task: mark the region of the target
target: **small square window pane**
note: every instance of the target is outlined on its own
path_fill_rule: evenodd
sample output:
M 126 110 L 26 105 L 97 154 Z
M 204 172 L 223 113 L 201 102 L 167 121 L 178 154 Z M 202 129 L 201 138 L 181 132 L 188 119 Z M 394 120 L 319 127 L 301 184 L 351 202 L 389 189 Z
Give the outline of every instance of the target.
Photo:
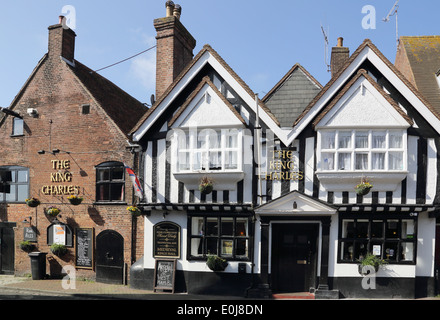
M 397 220 L 387 220 L 385 232 L 386 232 L 385 235 L 387 239 L 394 238 L 398 238 L 399 236 L 398 228 L 399 224 L 399 221 Z
M 18 176 L 17 182 L 28 182 L 28 171 L 19 171 L 17 172 Z
M 398 248 L 398 243 L 396 242 L 386 242 L 385 245 L 384 251 L 383 258 L 388 260 L 389 261 L 396 261 L 398 252 L 397 250 Z
M 248 236 L 248 219 L 244 218 L 237 218 L 236 221 L 236 228 L 235 235 L 237 236 L 241 236 L 245 237 Z
M 223 240 L 222 238 L 221 243 L 221 256 L 232 256 L 233 250 L 233 240 Z
M 224 236 L 232 236 L 233 234 L 233 218 L 221 218 L 221 235 Z
M 29 190 L 28 192 L 29 188 L 28 185 L 19 185 L 17 186 L 18 192 L 18 196 L 17 201 L 20 202 L 26 202 L 24 201 L 28 198 Z
M 361 238 L 364 239 L 368 238 L 368 233 L 369 221 L 367 220 L 357 220 L 356 224 L 357 238 Z
M 403 242 L 401 245 L 400 258 L 401 261 L 413 261 L 414 259 L 414 243 L 410 242 L 406 243 L 407 242 Z
M 191 255 L 194 256 L 202 256 L 203 254 L 202 239 L 200 238 L 192 238 L 191 241 Z
M 122 184 L 111 184 L 111 200 L 114 201 L 123 201 L 124 197 L 124 185 Z
M 192 230 L 191 234 L 197 236 L 202 236 L 203 234 L 203 228 L 204 218 L 202 217 L 196 217 L 192 218 Z
M 339 156 L 338 165 L 338 169 L 341 170 L 351 170 L 351 153 L 340 153 Z
M 404 239 L 414 239 L 415 233 L 415 224 L 414 220 L 402 220 L 401 229 L 401 238 Z
M 402 133 L 393 132 L 389 134 L 389 148 L 403 148 L 403 137 Z
M 361 132 L 356 132 L 355 148 L 359 149 L 363 149 L 368 148 L 368 132 L 367 132 L 359 131 Z
M 335 149 L 335 133 L 333 132 L 323 132 L 321 136 L 322 144 L 321 142 L 322 148 L 323 149 Z
M 248 239 L 236 239 L 235 248 L 235 252 L 236 256 L 247 256 L 248 254 Z
M 390 152 L 389 155 L 389 169 L 392 170 L 403 170 L 403 152 Z
M 371 237 L 374 238 L 383 238 L 383 227 L 384 225 L 382 220 L 374 220 L 372 221 L 371 230 Z
M 339 133 L 339 148 L 342 149 L 352 148 L 352 142 L 351 144 L 352 138 L 352 132 L 342 131 L 340 132 Z
M 376 149 L 385 149 L 386 147 L 386 132 L 373 132 L 372 136 L 372 140 L 373 148 Z
M 23 119 L 18 118 L 14 118 L 13 125 L 13 135 L 23 135 L 24 133 L 24 123 Z
M 368 154 L 364 153 L 357 153 L 356 156 L 356 161 L 355 166 L 356 170 L 368 170 Z
M 207 218 L 206 233 L 207 236 L 217 236 L 218 234 L 218 219 L 216 218 Z
M 354 220 L 343 220 L 342 233 L 342 238 L 353 238 L 355 237 Z
M 375 170 L 385 170 L 385 153 L 372 153 L 372 169 Z
M 217 247 L 218 241 L 218 239 L 216 238 L 207 238 L 206 241 L 206 254 L 211 254 L 216 255 L 218 250 L 218 245 Z
M 334 162 L 335 154 L 333 153 L 322 153 L 322 170 L 334 170 Z
M 122 180 L 124 176 L 124 168 L 122 167 L 118 167 L 120 168 L 113 168 L 112 173 L 112 180 Z

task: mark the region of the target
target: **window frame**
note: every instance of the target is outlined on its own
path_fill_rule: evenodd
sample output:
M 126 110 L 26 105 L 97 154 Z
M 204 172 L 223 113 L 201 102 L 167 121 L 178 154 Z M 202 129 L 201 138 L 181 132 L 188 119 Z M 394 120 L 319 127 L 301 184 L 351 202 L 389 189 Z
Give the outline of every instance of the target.
M 252 230 L 253 226 L 252 220 L 250 215 L 240 215 L 242 216 L 222 214 L 217 215 L 211 214 L 192 214 L 188 216 L 187 251 L 187 260 L 196 261 L 206 261 L 209 255 L 214 254 L 228 261 L 250 261 L 250 254 L 253 249 L 253 234 Z M 232 235 L 222 235 L 222 219 L 233 219 L 233 224 Z M 217 235 L 207 235 L 206 232 L 208 219 L 217 219 Z M 246 219 L 247 235 L 243 236 L 236 235 L 237 227 L 237 219 Z M 193 219 L 203 219 L 202 234 L 197 235 L 193 235 Z M 192 239 L 200 239 L 200 243 L 202 246 L 202 253 L 199 255 L 192 255 Z M 243 240 L 248 242 L 245 248 L 247 254 L 243 255 L 236 254 L 236 244 L 238 240 Z M 209 239 L 217 239 L 217 253 L 210 253 L 206 251 L 206 244 Z M 232 254 L 222 254 L 222 245 L 225 241 L 232 242 Z
M 381 245 L 381 253 L 380 258 L 387 260 L 389 264 L 398 265 L 416 265 L 417 261 L 418 219 L 418 214 L 373 215 L 369 214 L 348 214 L 346 215 L 341 215 L 339 221 L 337 259 L 337 263 L 358 264 L 357 245 L 362 244 L 366 245 L 365 253 L 372 253 L 374 245 Z M 402 238 L 402 221 L 413 221 L 413 233 L 411 238 Z M 412 243 L 412 260 L 405 260 L 401 259 L 402 251 L 402 244 Z M 347 237 L 343 238 L 342 234 L 344 230 L 344 221 L 353 221 L 354 234 L 353 237 Z M 397 229 L 398 234 L 394 237 L 387 237 L 386 233 L 387 225 L 392 221 L 397 221 Z M 368 222 L 367 233 L 367 237 L 360 237 L 356 228 L 359 221 L 362 223 Z M 343 252 L 343 245 L 352 243 L 353 253 L 351 258 L 345 260 L 342 256 Z M 387 256 L 386 245 L 392 243 L 397 249 L 394 260 L 390 260 Z M 382 223 L 381 237 L 373 237 L 372 230 L 372 223 Z
M 407 132 L 403 129 L 384 129 L 380 128 L 370 129 L 340 129 L 323 129 L 317 131 L 317 150 L 318 172 L 327 173 L 352 172 L 380 172 L 384 173 L 389 172 L 393 173 L 406 171 L 408 167 L 407 158 Z M 390 156 L 394 153 L 402 154 L 402 167 L 397 169 L 390 169 Z M 377 133 L 385 133 L 385 146 L 382 148 L 373 148 L 373 135 Z M 356 138 L 357 134 L 363 132 L 368 132 L 367 140 L 368 146 L 364 148 L 356 147 Z M 340 134 L 351 132 L 350 146 L 345 148 L 340 148 Z M 350 154 L 350 170 L 340 168 L 340 154 Z M 374 168 L 373 161 L 374 154 L 384 154 L 384 168 Z M 397 133 L 402 137 L 401 148 L 394 148 L 390 147 L 391 136 Z M 367 168 L 357 168 L 356 155 L 367 155 L 367 159 L 368 163 Z M 334 136 L 333 147 L 323 148 L 324 137 L 327 133 Z M 333 155 L 333 168 L 324 168 L 324 154 Z
M 96 203 L 103 204 L 121 204 L 126 203 L 126 197 L 125 193 L 126 189 L 126 182 L 125 167 L 122 162 L 114 161 L 110 161 L 99 164 L 95 167 L 96 175 Z M 114 200 L 112 198 L 112 187 L 117 185 L 122 185 L 122 191 L 121 189 L 122 199 Z M 102 199 L 104 200 L 99 199 L 100 189 L 99 191 L 100 186 L 108 186 L 109 190 L 108 194 L 110 199 Z M 122 179 L 112 179 L 112 173 L 114 169 L 122 169 Z M 109 170 L 109 180 L 100 180 L 100 172 L 105 170 Z
M 178 128 L 180 129 L 174 129 L 176 134 L 174 141 L 176 142 L 174 152 L 176 158 L 175 173 L 195 173 L 202 172 L 206 173 L 239 172 L 243 172 L 243 131 L 239 128 L 197 128 L 197 130 L 191 129 L 187 130 Z M 235 151 L 237 163 L 236 168 L 228 168 L 226 159 L 228 154 Z M 218 153 L 218 158 L 221 166 L 214 167 L 210 167 L 211 154 Z M 236 146 L 227 146 L 227 138 L 232 134 L 236 134 Z M 213 146 L 209 134 L 215 132 L 215 137 L 220 137 L 220 141 L 216 140 Z M 189 159 L 189 165 L 184 169 L 181 168 L 181 158 L 186 158 L 185 165 Z M 207 141 L 203 147 L 198 146 L 199 142 L 204 139 Z M 198 162 L 196 157 L 200 154 L 200 167 L 195 166 Z M 181 143 L 183 138 L 185 146 Z
M 24 136 L 24 119 L 22 118 L 17 117 L 13 117 L 12 122 L 12 130 L 11 137 L 19 137 Z M 17 132 L 17 121 L 21 122 L 20 123 L 20 131 Z
M 15 198 L 13 201 L 7 200 L 7 194 L 11 194 L 3 191 L 1 192 L 0 203 L 25 203 L 25 200 L 29 198 L 30 194 L 30 185 L 29 168 L 18 166 L 0 166 L 0 172 L 11 172 L 11 181 L 6 181 L 6 186 L 10 186 L 11 189 L 14 188 Z M 26 186 L 28 190 L 25 190 L 25 195 L 23 200 L 19 199 L 19 186 Z M 26 176 L 26 181 L 19 181 L 19 172 L 25 172 Z

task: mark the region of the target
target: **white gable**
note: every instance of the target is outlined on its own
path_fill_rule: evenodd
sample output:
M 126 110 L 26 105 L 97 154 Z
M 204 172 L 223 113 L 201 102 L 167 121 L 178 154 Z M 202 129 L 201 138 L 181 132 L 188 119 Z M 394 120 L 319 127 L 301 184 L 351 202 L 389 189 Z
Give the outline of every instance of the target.
M 184 111 L 175 122 L 172 127 L 174 128 L 181 127 L 179 128 L 202 127 L 219 127 L 238 126 L 242 126 L 243 124 L 239 119 L 211 87 L 206 83 L 199 92 L 189 104 Z
M 402 116 L 378 90 L 364 77 L 360 77 L 345 94 L 323 118 L 316 127 L 319 128 L 323 127 L 330 128 L 360 128 L 364 127 L 371 128 L 377 127 L 384 128 L 408 128 L 410 125 Z
M 299 192 L 295 191 L 281 197 L 255 209 L 255 213 L 262 215 L 306 215 L 310 214 L 317 215 L 326 215 L 335 214 L 337 210 L 325 204 Z

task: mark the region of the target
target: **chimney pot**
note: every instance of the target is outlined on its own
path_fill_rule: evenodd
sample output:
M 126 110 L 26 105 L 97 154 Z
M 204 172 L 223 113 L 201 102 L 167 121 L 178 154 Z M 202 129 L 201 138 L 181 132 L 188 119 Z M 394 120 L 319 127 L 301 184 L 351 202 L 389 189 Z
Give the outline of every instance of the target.
M 343 39 L 344 41 L 343 37 L 339 37 L 338 40 L 337 46 L 339 47 L 343 47 Z
M 65 16 L 61 15 L 59 17 L 59 24 L 63 24 L 63 19 L 64 21 Z
M 173 14 L 176 18 L 180 20 L 182 9 L 180 5 L 176 4 L 174 8 Z
M 167 1 L 166 4 L 166 17 L 170 17 L 173 16 L 173 12 L 175 7 L 175 5 L 173 1 Z

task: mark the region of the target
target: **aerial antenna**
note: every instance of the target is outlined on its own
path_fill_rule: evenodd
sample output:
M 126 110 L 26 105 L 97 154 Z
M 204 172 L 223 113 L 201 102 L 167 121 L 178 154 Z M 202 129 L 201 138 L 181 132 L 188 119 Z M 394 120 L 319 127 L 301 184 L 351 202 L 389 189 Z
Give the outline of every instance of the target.
M 330 63 L 329 65 L 328 58 L 329 54 L 328 53 L 329 44 L 327 32 L 326 32 L 321 23 L 321 29 L 324 37 L 325 47 L 325 63 L 327 67 L 327 72 L 330 72 L 331 70 Z
M 397 48 L 399 44 L 398 23 L 398 11 L 399 7 L 398 4 L 400 0 L 397 0 L 392 8 L 388 14 L 383 20 L 384 22 L 388 22 L 390 21 L 390 17 L 395 15 L 396 17 L 396 44 Z

